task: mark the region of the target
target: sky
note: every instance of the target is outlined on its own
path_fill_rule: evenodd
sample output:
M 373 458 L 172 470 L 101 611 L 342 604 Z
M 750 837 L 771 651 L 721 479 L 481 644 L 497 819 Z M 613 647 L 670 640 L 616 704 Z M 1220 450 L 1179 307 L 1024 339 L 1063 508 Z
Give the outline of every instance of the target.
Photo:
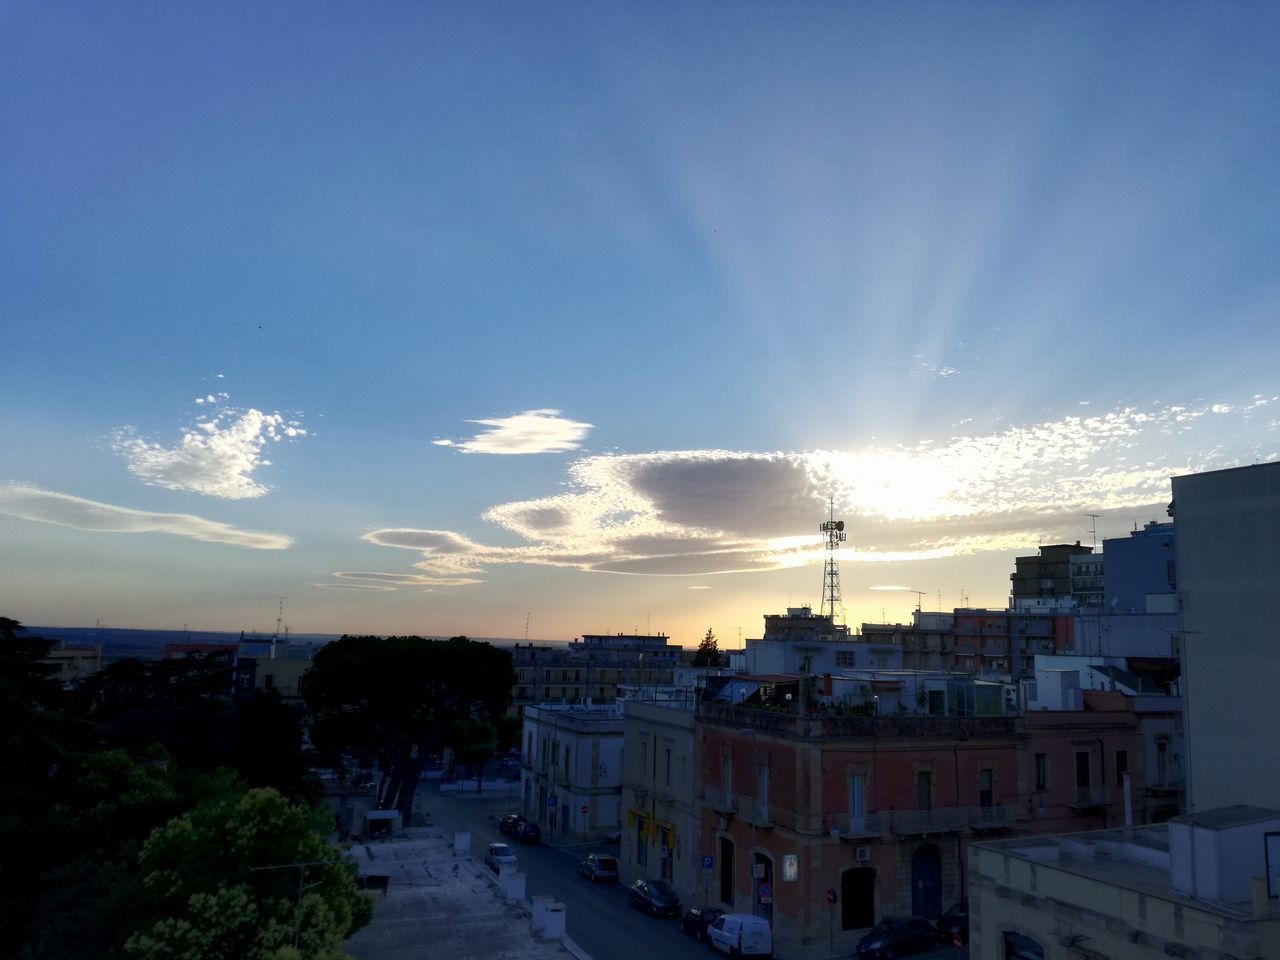
M 1280 8 L 1267 3 L 687 2 L 54 3 L 13 0 L 0 13 L 0 611 L 27 624 L 272 631 L 279 611 L 291 632 L 453 635 L 558 641 L 589 633 L 663 633 L 691 647 L 711 628 L 726 647 L 760 634 L 765 614 L 822 602 L 825 518 L 847 523 L 837 560 L 846 622 L 907 622 L 914 607 L 1005 606 L 1014 557 L 1057 542 L 1099 543 L 1165 516 L 1172 475 L 1273 460 L 1280 454 L 1280 57 Z

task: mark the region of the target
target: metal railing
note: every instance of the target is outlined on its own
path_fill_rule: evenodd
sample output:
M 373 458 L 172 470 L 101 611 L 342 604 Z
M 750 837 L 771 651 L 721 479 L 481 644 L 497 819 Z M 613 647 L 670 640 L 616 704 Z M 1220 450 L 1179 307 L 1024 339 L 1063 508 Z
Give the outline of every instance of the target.
M 1088 808 L 1106 806 L 1106 787 L 1099 785 L 1077 786 L 1072 790 L 1070 805 L 1076 808 Z
M 888 826 L 888 815 L 883 812 L 871 812 L 857 817 L 849 816 L 839 823 L 837 828 L 840 836 L 848 838 L 877 837 L 886 835 L 889 831 Z

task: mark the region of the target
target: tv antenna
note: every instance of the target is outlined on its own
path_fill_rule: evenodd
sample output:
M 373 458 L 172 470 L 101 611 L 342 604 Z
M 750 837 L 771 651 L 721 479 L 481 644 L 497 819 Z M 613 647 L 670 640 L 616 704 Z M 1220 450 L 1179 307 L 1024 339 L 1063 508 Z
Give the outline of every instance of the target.
M 1089 513 L 1085 515 L 1091 519 L 1092 546 L 1095 553 L 1097 548 L 1096 522 L 1100 515 L 1092 513 Z
M 278 614 L 276 624 L 275 632 L 272 639 L 275 640 L 279 637 L 283 615 L 283 605 L 286 597 L 279 597 L 278 610 Z
M 826 536 L 828 554 L 824 566 L 824 575 L 823 598 L 820 607 L 820 615 L 829 615 L 835 623 L 838 605 L 840 610 L 840 623 L 844 618 L 841 597 L 838 566 L 836 556 L 840 544 L 846 540 L 844 521 L 834 519 L 834 499 L 829 497 L 829 519 L 820 524 L 819 531 Z

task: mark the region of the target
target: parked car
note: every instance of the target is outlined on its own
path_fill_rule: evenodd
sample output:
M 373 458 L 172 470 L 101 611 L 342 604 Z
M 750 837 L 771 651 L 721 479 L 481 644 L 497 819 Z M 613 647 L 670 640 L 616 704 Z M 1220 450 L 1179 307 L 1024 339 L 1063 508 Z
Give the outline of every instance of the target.
M 764 918 L 748 914 L 723 914 L 708 926 L 707 935 L 710 948 L 735 956 L 762 956 L 767 958 L 772 956 L 772 935 L 770 923 Z
M 860 940 L 856 949 L 856 957 L 867 960 L 890 960 L 924 950 L 932 950 L 937 944 L 937 932 L 929 921 L 919 917 L 885 917 Z
M 521 820 L 512 827 L 511 837 L 518 843 L 538 844 L 541 839 L 541 831 L 539 826 L 536 822 Z
M 724 913 L 721 909 L 707 907 L 692 907 L 684 913 L 680 925 L 681 932 L 694 937 L 699 942 L 707 942 L 707 928 Z
M 939 941 L 946 943 L 953 942 L 954 937 L 958 932 L 962 944 L 969 944 L 969 931 L 968 898 L 960 900 L 949 908 L 938 920 L 936 926 Z
M 637 879 L 630 887 L 628 893 L 628 901 L 630 905 L 658 917 L 668 916 L 679 917 L 681 910 L 679 896 L 669 884 L 660 880 Z
M 586 858 L 579 861 L 578 873 L 594 882 L 618 882 L 618 864 L 616 858 L 611 855 L 601 854 L 589 854 Z
M 504 816 L 500 818 L 498 826 L 500 833 L 509 836 L 513 836 L 515 827 L 525 819 L 521 815 L 512 813 Z
M 484 859 L 485 864 L 496 873 L 505 865 L 514 867 L 518 861 L 510 846 L 504 843 L 489 843 Z

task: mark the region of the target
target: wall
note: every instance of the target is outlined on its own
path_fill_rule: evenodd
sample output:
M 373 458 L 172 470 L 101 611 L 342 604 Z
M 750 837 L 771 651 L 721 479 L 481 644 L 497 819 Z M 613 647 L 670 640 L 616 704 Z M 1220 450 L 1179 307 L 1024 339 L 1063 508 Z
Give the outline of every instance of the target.
M 1280 582 L 1280 462 L 1172 479 L 1178 532 L 1176 545 L 1183 634 L 1183 676 L 1187 716 L 1189 810 L 1194 811 L 1240 803 L 1268 806 L 1280 795 L 1280 739 L 1274 736 L 1274 695 L 1280 687 L 1279 635 L 1275 612 L 1276 585 Z

